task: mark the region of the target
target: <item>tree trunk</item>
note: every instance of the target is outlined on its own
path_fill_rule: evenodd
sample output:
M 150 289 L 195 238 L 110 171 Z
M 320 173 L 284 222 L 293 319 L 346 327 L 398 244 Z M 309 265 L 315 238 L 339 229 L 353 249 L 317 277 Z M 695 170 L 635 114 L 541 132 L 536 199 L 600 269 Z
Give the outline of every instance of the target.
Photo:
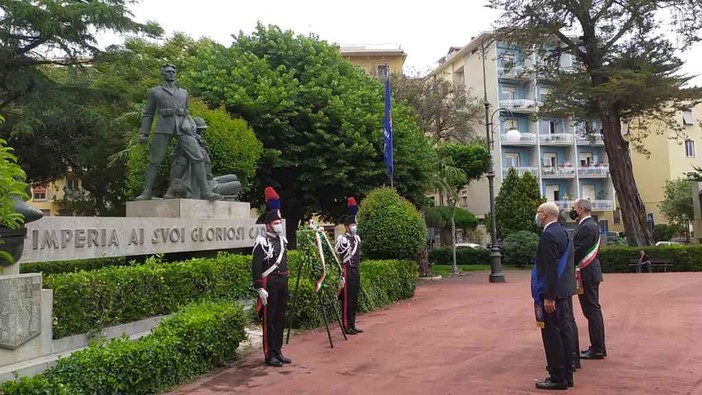
M 302 220 L 303 215 L 302 210 L 288 209 L 287 211 L 283 211 L 283 216 L 285 220 L 286 235 L 288 242 L 288 249 L 296 249 L 296 233 L 299 222 Z
M 621 215 L 629 245 L 638 246 L 652 245 L 653 241 L 652 235 L 647 222 L 645 206 L 641 198 L 634 178 L 631 158 L 629 150 L 629 144 L 621 134 L 621 120 L 616 110 L 608 103 L 600 103 L 599 104 L 599 113 L 603 126 L 603 139 L 610 166 L 610 172 L 616 193 L 617 200 L 621 209 Z

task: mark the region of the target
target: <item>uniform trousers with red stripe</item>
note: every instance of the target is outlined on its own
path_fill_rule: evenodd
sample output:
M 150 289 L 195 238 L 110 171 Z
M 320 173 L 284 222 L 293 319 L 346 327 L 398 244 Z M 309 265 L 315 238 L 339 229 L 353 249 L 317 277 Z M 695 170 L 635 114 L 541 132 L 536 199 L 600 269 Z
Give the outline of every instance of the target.
M 358 304 L 358 300 L 360 285 L 360 273 L 359 268 L 354 266 L 344 265 L 345 286 L 340 296 L 342 303 L 343 321 L 345 329 L 355 328 L 355 321 Z
M 284 275 L 273 273 L 264 279 L 264 288 L 268 292 L 267 305 L 261 307 L 259 311 L 263 319 L 263 346 L 265 357 L 268 358 L 272 355 L 276 355 L 281 353 L 285 323 L 285 314 L 288 296 L 288 274 Z M 259 304 L 261 303 L 259 298 Z

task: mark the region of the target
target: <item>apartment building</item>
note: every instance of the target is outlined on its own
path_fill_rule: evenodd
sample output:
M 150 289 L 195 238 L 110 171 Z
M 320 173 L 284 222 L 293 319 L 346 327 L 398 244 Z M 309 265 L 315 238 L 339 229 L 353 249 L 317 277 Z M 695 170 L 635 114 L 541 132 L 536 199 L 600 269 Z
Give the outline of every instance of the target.
M 348 60 L 355 66 L 363 68 L 366 74 L 384 79 L 394 73 L 402 73 L 405 60 L 407 55 L 400 45 L 388 44 L 381 44 L 379 45 L 371 45 L 339 46 L 340 55 Z

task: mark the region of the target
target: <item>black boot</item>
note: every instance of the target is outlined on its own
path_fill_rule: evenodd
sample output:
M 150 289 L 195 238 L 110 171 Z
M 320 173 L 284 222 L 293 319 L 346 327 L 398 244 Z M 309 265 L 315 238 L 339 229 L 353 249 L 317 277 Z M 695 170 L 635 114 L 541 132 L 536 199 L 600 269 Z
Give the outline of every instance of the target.
M 265 363 L 267 365 L 277 367 L 281 367 L 283 366 L 283 362 L 282 362 L 277 358 L 275 354 L 271 352 L 268 358 L 266 358 Z
M 289 364 L 293 361 L 289 358 L 285 357 L 282 353 L 283 352 L 275 352 L 275 355 L 278 360 L 284 364 Z

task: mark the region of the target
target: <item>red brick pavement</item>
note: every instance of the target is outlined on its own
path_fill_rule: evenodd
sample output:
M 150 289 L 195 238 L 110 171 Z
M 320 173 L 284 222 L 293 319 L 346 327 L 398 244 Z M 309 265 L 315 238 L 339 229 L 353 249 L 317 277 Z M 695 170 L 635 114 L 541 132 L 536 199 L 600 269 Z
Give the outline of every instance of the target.
M 534 325 L 528 271 L 508 271 L 506 284 L 488 284 L 488 273 L 474 273 L 468 276 L 419 285 L 414 299 L 396 304 L 387 309 L 359 316 L 358 326 L 366 331 L 344 342 L 338 330 L 334 334 L 336 348 L 330 349 L 324 331 L 310 331 L 292 338 L 284 352 L 294 363 L 281 369 L 263 366 L 260 352 L 250 355 L 233 367 L 219 370 L 177 390 L 177 394 L 225 394 L 235 393 L 278 394 L 522 394 L 535 393 L 534 380 L 545 376 L 545 359 L 539 331 Z M 575 374 L 575 388 L 566 392 L 576 394 L 702 394 L 702 273 L 656 273 L 652 274 L 609 274 L 600 288 L 607 336 L 608 359 L 601 361 L 583 361 L 583 368 Z M 577 301 L 575 306 L 582 347 L 588 346 L 586 324 Z

